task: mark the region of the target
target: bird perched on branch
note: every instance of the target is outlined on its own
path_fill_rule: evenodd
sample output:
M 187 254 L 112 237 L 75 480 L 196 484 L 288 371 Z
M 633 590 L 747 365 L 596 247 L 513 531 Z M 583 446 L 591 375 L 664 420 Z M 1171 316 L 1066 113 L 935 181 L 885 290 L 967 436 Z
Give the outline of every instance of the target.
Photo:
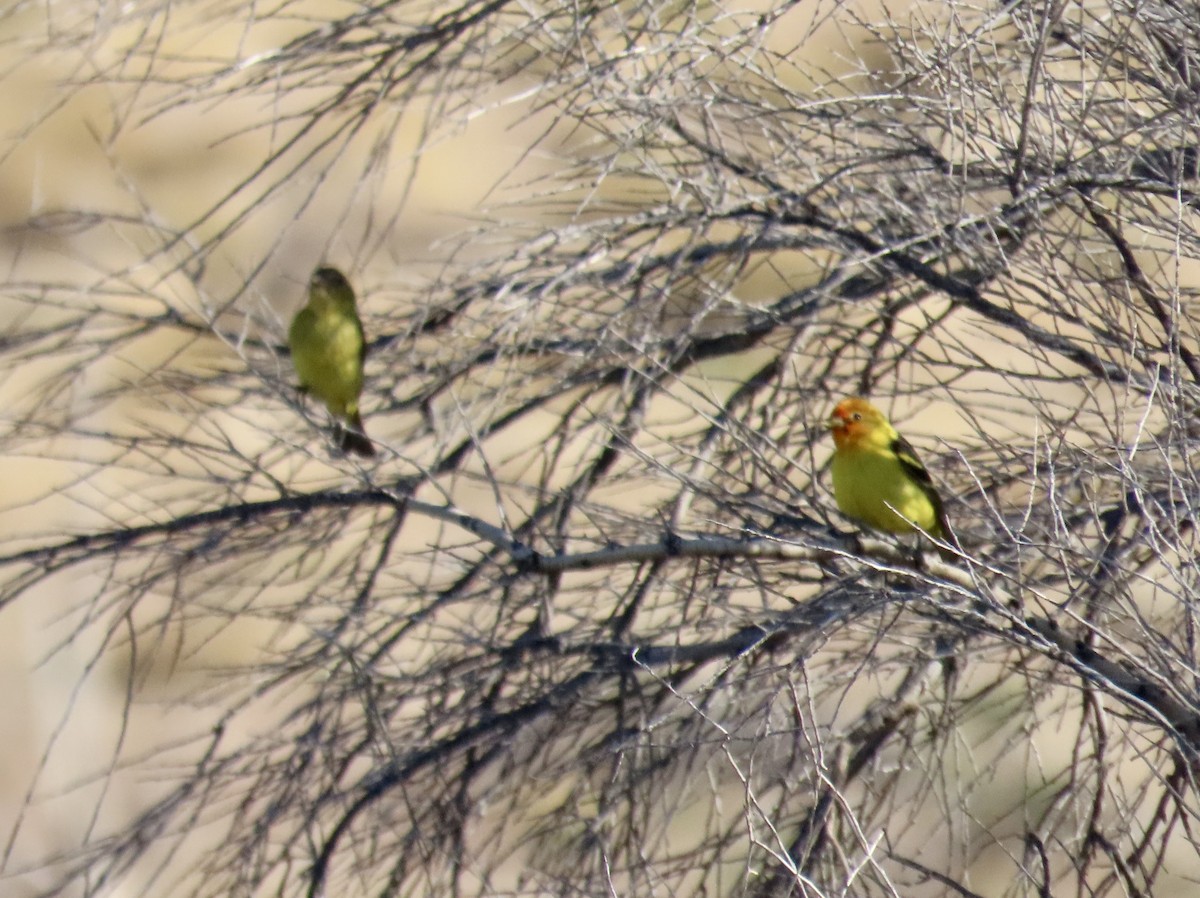
M 871 529 L 899 535 L 921 532 L 942 542 L 955 543 L 939 496 L 928 473 L 913 448 L 894 428 L 883 414 L 865 399 L 852 396 L 836 406 L 828 422 L 836 448 L 831 465 L 834 496 L 840 509 L 846 516 Z M 954 559 L 956 554 L 939 546 L 943 558 Z
M 362 391 L 365 344 L 362 325 L 357 312 L 355 294 L 345 277 L 335 268 L 323 267 L 316 270 L 310 280 L 307 304 L 297 313 L 290 327 L 288 339 L 292 359 L 303 391 L 310 392 L 322 401 L 336 420 L 334 435 L 339 449 L 366 457 L 375 456 L 375 448 L 365 433 L 359 410 L 359 399 Z

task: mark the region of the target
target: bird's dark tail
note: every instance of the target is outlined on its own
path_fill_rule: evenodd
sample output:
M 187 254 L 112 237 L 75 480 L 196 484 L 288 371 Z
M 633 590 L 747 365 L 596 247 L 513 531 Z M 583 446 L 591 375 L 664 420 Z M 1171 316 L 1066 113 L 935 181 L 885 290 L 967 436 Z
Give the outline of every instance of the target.
M 939 501 L 937 505 L 938 521 L 938 532 L 931 534 L 936 538 L 961 550 L 961 545 L 948 523 Z M 939 545 L 937 549 L 939 555 L 943 560 L 953 563 L 959 563 L 963 560 L 958 553 L 949 548 Z
M 374 457 L 377 453 L 371 441 L 367 438 L 360 415 L 355 413 L 348 417 L 348 426 L 338 424 L 335 435 L 339 448 L 346 453 L 352 453 L 365 457 Z

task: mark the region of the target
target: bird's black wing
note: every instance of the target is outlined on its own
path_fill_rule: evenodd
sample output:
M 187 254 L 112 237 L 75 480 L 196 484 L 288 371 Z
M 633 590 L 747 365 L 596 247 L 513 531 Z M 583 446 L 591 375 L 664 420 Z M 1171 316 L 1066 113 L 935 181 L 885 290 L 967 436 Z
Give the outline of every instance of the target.
M 891 444 L 890 449 L 894 452 L 906 471 L 921 488 L 933 505 L 940 532 L 931 535 L 952 543 L 956 542 L 948 523 L 943 504 L 928 471 L 920 460 L 915 449 L 903 436 L 897 436 Z

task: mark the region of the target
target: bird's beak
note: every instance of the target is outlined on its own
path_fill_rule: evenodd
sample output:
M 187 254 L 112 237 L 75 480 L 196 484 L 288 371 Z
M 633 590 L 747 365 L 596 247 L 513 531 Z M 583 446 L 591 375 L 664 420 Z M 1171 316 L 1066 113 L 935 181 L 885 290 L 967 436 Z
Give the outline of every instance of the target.
M 845 421 L 837 416 L 832 416 L 826 421 L 825 425 L 828 430 L 837 430 L 843 428 L 845 425 Z

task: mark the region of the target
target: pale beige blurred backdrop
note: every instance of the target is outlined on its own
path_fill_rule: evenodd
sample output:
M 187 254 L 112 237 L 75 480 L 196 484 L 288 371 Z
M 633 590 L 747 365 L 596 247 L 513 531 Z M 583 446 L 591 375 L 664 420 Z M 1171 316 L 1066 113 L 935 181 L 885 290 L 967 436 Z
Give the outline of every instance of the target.
M 288 127 L 274 128 L 329 94 L 318 86 L 291 96 L 233 92 L 218 101 L 168 77 L 225 68 L 232 86 L 242 72 L 269 71 L 273 55 L 320 22 L 347 14 L 345 3 L 287 3 L 274 13 L 234 3 L 194 4 L 122 20 L 122 6 L 103 4 L 17 5 L 0 24 L 0 36 L 12 52 L 0 88 L 0 130 L 6 137 L 0 164 L 0 257 L 9 291 L 28 295 L 33 284 L 61 285 L 46 309 L 0 302 L 8 322 L 57 313 L 56 302 L 98 303 L 122 315 L 160 315 L 172 307 L 218 325 L 215 331 L 126 341 L 119 356 L 80 354 L 67 387 L 48 400 L 93 426 L 88 440 L 41 440 L 26 414 L 45 375 L 35 360 L 0 386 L 25 452 L 7 458 L 0 496 L 0 527 L 7 536 L 36 542 L 123 523 L 151 522 L 165 493 L 146 490 L 137 464 L 106 465 L 123 451 L 103 441 L 106 427 L 120 432 L 151 419 L 159 429 L 227 438 L 251 453 L 273 445 L 281 422 L 293 420 L 287 358 L 245 351 L 245 345 L 279 343 L 314 266 L 333 263 L 347 272 L 359 290 L 365 328 L 388 302 L 409 303 L 453 261 L 501 251 L 503 235 L 463 238 L 501 207 L 509 217 L 551 215 L 537 203 L 545 177 L 567 165 L 582 136 L 557 124 L 528 78 L 464 98 L 390 97 L 364 130 L 338 134 L 310 155 L 286 150 Z M 6 870 L 23 872 L 0 891 L 21 898 L 53 882 L 32 863 L 76 847 L 92 829 L 97 805 L 112 818 L 137 812 L 173 771 L 193 755 L 161 750 L 196 719 L 209 720 L 215 671 L 252 665 L 262 652 L 287 651 L 287 623 L 233 616 L 238 603 L 260 599 L 232 586 L 227 619 L 178 621 L 149 638 L 135 627 L 86 628 L 103 575 L 88 583 L 61 577 L 1 609 L 0 666 L 0 835 L 12 839 Z M 808 65 L 826 82 L 845 72 L 886 74 L 888 62 L 877 44 L 817 7 L 789 12 L 809 51 L 792 76 L 802 90 Z M 1030 767 L 1060 768 L 1072 743 L 1055 730 L 1032 734 L 1029 756 L 1008 756 L 1012 770 L 987 770 L 971 793 L 972 811 L 987 819 L 993 807 L 1012 808 Z M 170 394 L 170 372 L 241 369 L 254 363 L 276 386 L 279 402 L 246 410 L 218 383 L 208 393 Z M 918 399 L 887 406 L 919 446 L 933 450 L 973 427 L 942 404 Z M 1001 385 L 981 373 L 960 383 L 963 394 L 976 396 L 997 430 L 1038 434 L 1027 404 L 988 396 Z M 736 300 L 753 307 L 811 275 L 779 258 L 745 276 Z M 284 444 L 271 462 L 315 485 L 340 476 L 327 459 Z M 146 406 L 110 400 L 110 388 L 144 379 L 155 384 Z M 467 512 L 495 507 L 489 492 L 465 484 L 450 499 Z M 1006 871 L 1012 860 L 997 850 L 977 861 L 975 885 L 988 895 L 989 864 Z M 947 760 L 946 778 L 980 776 L 966 750 Z M 109 769 L 118 750 L 124 756 L 154 755 L 133 774 Z M 1130 433 L 1145 422 L 1117 396 L 1110 401 Z M 204 470 L 179 461 L 181 482 L 190 487 Z M 963 331 L 963 345 L 989 345 L 985 331 Z M 1049 401 L 1068 405 L 1077 398 L 1068 384 Z M 728 389 L 741 372 L 707 372 Z M 830 448 L 821 444 L 804 464 L 822 463 Z M 882 4 L 861 7 L 866 17 L 883 15 Z M 283 153 L 265 172 L 259 165 L 276 150 Z M 130 618 L 162 612 L 144 604 Z M 130 682 L 139 685 L 138 702 L 129 705 Z M 776 27 L 781 52 L 789 28 Z M 922 327 L 916 314 L 897 326 Z M 619 185 L 585 185 L 617 194 Z M 154 228 L 183 237 L 164 241 Z

